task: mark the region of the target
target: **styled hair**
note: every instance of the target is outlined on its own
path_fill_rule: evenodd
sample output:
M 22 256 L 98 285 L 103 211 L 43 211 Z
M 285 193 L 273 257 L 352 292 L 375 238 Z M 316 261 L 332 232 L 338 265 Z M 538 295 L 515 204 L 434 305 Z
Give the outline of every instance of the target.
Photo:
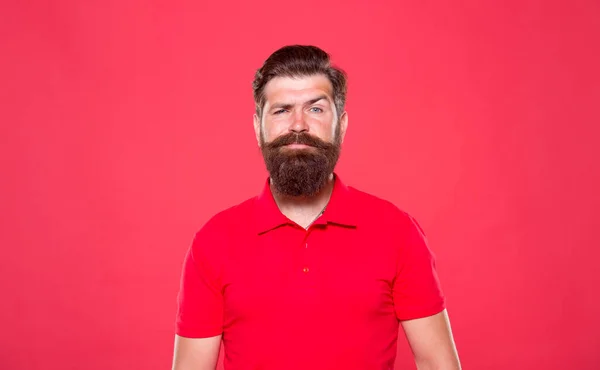
M 332 92 L 335 106 L 338 117 L 343 113 L 346 99 L 347 83 L 347 77 L 344 71 L 337 67 L 332 65 L 330 61 L 330 55 L 323 50 L 315 46 L 307 45 L 289 45 L 281 48 L 272 53 L 263 64 L 261 68 L 256 71 L 253 83 L 254 98 L 256 106 L 256 114 L 261 117 L 265 102 L 264 89 L 268 82 L 275 77 L 289 77 L 293 78 L 304 77 L 321 74 L 326 76 L 332 84 L 333 90 Z

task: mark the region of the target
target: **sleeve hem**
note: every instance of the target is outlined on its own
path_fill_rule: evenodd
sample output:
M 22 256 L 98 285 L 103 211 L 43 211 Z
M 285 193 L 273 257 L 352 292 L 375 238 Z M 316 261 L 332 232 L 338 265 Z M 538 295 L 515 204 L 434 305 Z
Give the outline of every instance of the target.
M 446 308 L 445 303 L 440 304 L 429 308 L 430 309 L 416 310 L 411 312 L 407 312 L 397 316 L 399 321 L 404 321 L 422 318 L 432 316 L 441 312 Z
M 175 332 L 178 336 L 188 338 L 205 338 L 217 336 L 222 334 L 223 330 L 220 328 L 185 328 L 177 326 Z

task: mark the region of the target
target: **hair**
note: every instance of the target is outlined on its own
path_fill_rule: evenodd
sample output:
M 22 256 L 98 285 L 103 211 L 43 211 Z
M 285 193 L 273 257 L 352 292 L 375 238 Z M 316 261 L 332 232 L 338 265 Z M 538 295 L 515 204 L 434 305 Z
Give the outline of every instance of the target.
M 339 68 L 331 64 L 330 59 L 330 55 L 323 50 L 315 46 L 307 45 L 289 45 L 281 48 L 272 53 L 263 64 L 261 68 L 256 71 L 253 83 L 254 98 L 256 106 L 256 114 L 261 117 L 265 102 L 264 89 L 268 82 L 275 77 L 289 77 L 293 78 L 310 76 L 321 74 L 326 76 L 332 84 L 333 89 L 332 93 L 336 110 L 338 117 L 343 113 L 346 99 L 347 83 L 347 77 L 345 72 Z

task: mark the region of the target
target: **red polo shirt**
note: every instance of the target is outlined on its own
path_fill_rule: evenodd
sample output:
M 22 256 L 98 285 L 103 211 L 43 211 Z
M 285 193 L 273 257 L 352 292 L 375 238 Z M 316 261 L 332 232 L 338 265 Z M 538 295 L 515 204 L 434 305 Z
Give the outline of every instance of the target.
M 446 307 L 436 274 L 434 257 L 427 245 L 422 231 L 413 218 L 389 202 L 347 186 L 336 176 L 333 192 L 325 212 L 306 230 L 290 220 L 279 211 L 267 182 L 261 194 L 214 216 L 198 232 L 185 258 L 178 303 L 176 334 L 185 337 L 196 338 L 223 335 L 226 369 L 393 369 L 400 321 L 429 316 L 440 312 Z

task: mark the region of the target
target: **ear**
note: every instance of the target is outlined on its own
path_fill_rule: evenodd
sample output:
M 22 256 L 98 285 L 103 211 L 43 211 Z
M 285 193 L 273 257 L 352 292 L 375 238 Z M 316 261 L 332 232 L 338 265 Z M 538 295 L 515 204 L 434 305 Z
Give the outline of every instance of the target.
M 254 127 L 255 135 L 257 142 L 257 143 L 260 148 L 261 123 L 259 118 L 256 113 L 253 116 L 253 123 Z
M 346 111 L 344 111 L 339 120 L 340 130 L 340 142 L 343 143 L 345 135 L 347 130 L 348 122 L 348 115 Z

